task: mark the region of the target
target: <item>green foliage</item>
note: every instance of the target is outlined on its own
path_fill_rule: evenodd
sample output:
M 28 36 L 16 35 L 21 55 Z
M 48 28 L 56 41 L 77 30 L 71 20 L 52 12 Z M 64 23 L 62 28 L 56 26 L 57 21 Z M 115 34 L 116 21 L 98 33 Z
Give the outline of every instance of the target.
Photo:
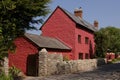
M 0 67 L 3 67 L 4 63 L 4 60 L 0 60 Z
M 13 78 L 11 74 L 8 75 L 8 76 L 4 74 L 6 73 L 2 72 L 0 74 L 0 80 L 13 80 Z
M 120 52 L 120 29 L 119 28 L 111 27 L 110 26 L 108 27 L 100 29 L 97 33 L 96 31 L 95 35 L 96 49 L 96 56 L 99 57 L 105 57 L 105 53 L 106 53 L 108 49 L 113 52 L 115 53 Z
M 13 77 L 17 77 L 18 75 L 21 71 L 22 70 L 20 70 L 14 66 L 13 66 L 9 68 L 9 73 L 12 74 Z
M 17 68 L 14 66 L 12 67 L 10 67 L 9 70 L 9 74 L 7 75 L 3 72 L 4 71 L 0 72 L 0 80 L 17 80 L 15 79 L 19 80 L 22 80 L 22 76 L 21 79 L 18 75 L 21 71 Z
M 29 25 L 32 24 L 41 23 L 43 22 L 43 18 L 49 13 L 48 3 L 50 3 L 50 0 L 0 0 L 0 57 L 6 56 L 8 52 L 7 53 L 8 49 L 11 50 L 12 50 L 16 47 L 13 44 L 13 40 L 17 37 L 22 36 L 25 32 L 27 30 L 36 29 L 35 26 Z M 39 18 L 37 17 L 38 15 L 39 17 Z M 35 18 L 36 17 L 38 18 Z
M 115 58 L 117 59 L 113 59 L 112 61 L 109 62 L 112 63 L 120 62 L 120 58 Z

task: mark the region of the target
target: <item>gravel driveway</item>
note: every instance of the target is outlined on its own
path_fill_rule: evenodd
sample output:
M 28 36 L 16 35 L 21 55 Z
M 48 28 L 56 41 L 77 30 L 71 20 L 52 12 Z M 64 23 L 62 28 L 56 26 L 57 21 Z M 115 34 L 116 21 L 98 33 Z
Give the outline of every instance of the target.
M 29 77 L 23 80 L 120 80 L 120 63 L 115 63 L 117 64 L 110 64 L 104 65 L 93 71 L 81 73 L 81 72 L 76 73 L 72 74 L 57 75 L 50 76 L 46 78 L 33 77 Z

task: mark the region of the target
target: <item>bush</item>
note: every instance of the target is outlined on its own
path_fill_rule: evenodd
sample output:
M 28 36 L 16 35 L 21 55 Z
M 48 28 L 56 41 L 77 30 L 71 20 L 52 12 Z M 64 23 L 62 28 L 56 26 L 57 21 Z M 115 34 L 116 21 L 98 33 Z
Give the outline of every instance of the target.
M 21 71 L 19 69 L 14 66 L 13 66 L 9 68 L 9 73 L 12 74 L 13 77 L 17 77 L 18 75 Z
M 17 68 L 14 66 L 13 66 L 9 68 L 9 73 L 10 74 L 6 75 L 5 74 L 2 70 L 0 73 L 0 80 L 22 80 L 22 77 L 17 75 L 21 72 L 18 68 Z
M 2 72 L 0 74 L 0 80 L 13 80 L 13 78 L 11 74 L 8 74 L 8 76 L 4 74 L 6 73 Z
M 119 61 L 120 61 L 120 58 L 115 58 L 117 59 L 113 59 L 111 62 L 111 63 L 115 63 Z
M 4 61 L 5 60 L 1 60 L 0 58 L 0 67 L 3 67 Z

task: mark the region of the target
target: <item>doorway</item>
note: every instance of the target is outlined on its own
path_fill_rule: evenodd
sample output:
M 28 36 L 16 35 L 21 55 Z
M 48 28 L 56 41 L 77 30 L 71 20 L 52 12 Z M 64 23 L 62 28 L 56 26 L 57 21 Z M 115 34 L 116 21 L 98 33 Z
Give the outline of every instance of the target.
M 28 55 L 27 60 L 27 75 L 30 76 L 38 76 L 38 54 L 31 54 L 33 55 Z

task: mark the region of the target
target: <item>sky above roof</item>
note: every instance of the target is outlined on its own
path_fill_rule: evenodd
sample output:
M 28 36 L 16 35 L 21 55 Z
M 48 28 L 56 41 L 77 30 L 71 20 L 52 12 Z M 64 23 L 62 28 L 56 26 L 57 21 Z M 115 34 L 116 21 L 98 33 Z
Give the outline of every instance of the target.
M 112 26 L 120 28 L 120 8 L 119 10 L 120 6 L 120 0 L 51 0 L 53 1 L 49 4 L 51 11 L 51 12 L 48 16 L 52 13 L 57 6 L 59 6 L 67 10 L 72 13 L 74 12 L 75 8 L 77 8 L 82 7 L 83 11 L 83 19 L 87 21 L 92 24 L 93 24 L 93 21 L 96 20 L 99 22 L 99 28 L 107 27 L 108 26 Z M 38 31 L 27 31 L 30 33 L 36 34 L 40 34 L 42 32 Z M 41 25 L 37 25 L 35 26 L 39 29 Z M 46 16 L 45 21 L 47 18 Z

